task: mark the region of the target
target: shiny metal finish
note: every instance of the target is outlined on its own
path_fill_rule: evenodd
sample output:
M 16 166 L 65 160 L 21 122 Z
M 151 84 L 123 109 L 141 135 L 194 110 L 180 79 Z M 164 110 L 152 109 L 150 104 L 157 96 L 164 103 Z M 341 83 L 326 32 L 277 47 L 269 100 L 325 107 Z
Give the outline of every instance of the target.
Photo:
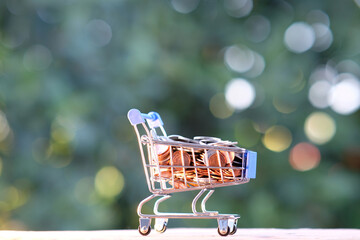
M 131 109 L 128 115 L 130 122 L 133 126 L 138 140 L 143 166 L 149 190 L 152 194 L 140 202 L 137 209 L 140 220 L 139 232 L 143 235 L 149 234 L 150 230 L 151 219 L 155 217 L 155 230 L 163 233 L 166 229 L 169 218 L 186 218 L 217 219 L 218 223 L 218 233 L 222 236 L 235 233 L 237 220 L 240 216 L 236 214 L 220 214 L 216 211 L 206 211 L 206 202 L 214 192 L 214 188 L 241 184 L 249 182 L 250 178 L 247 178 L 247 171 L 249 171 L 249 161 L 255 161 L 252 165 L 256 166 L 256 153 L 252 159 L 249 158 L 248 150 L 236 146 L 237 142 L 224 141 L 219 138 L 199 136 L 192 139 L 177 135 L 172 135 L 168 136 L 162 126 L 162 121 L 157 113 L 142 114 L 140 111 Z M 173 213 L 161 212 L 158 210 L 160 204 L 171 197 L 173 193 L 187 191 L 200 190 L 193 200 L 191 205 L 192 213 Z M 159 198 L 155 202 L 153 210 L 153 214 L 145 214 L 141 211 L 144 204 L 155 198 Z M 201 211 L 197 211 L 197 202 L 204 195 L 201 204 Z M 251 176 L 255 175 L 256 169 L 251 169 Z M 142 126 L 142 135 L 138 125 Z M 159 136 L 156 129 L 160 129 L 160 134 Z

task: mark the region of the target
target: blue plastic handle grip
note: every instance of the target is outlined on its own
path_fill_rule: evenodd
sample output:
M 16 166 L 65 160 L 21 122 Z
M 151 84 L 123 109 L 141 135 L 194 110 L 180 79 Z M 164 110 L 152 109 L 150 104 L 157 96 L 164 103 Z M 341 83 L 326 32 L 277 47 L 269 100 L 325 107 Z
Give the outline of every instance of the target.
M 127 115 L 129 120 L 132 125 L 136 125 L 142 123 L 146 122 L 145 121 L 140 111 L 136 109 L 133 109 L 129 110 L 129 111 Z
M 128 118 L 131 124 L 134 125 L 140 124 L 145 122 L 145 118 L 150 128 L 154 128 L 158 127 L 163 126 L 163 123 L 159 114 L 155 112 L 150 112 L 147 114 L 142 113 L 137 109 L 130 109 L 128 113 Z
M 254 179 L 256 178 L 256 174 L 257 156 L 257 152 L 249 151 L 247 151 L 247 161 L 246 172 L 245 177 L 248 178 Z

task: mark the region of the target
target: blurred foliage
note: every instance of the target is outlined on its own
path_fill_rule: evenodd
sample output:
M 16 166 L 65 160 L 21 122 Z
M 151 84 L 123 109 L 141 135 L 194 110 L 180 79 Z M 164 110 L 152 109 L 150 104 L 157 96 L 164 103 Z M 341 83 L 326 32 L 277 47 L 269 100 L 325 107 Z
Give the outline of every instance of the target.
M 158 1 L 84 1 L 2 0 L 0 7 L 0 229 L 52 230 L 137 228 L 136 205 L 149 194 L 142 168 L 135 134 L 126 117 L 127 110 L 137 108 L 144 112 L 157 111 L 163 118 L 167 132 L 186 136 L 207 135 L 238 141 L 240 145 L 258 152 L 257 178 L 248 184 L 218 189 L 209 201 L 209 209 L 242 214 L 238 226 L 243 227 L 339 227 L 343 228 L 360 226 L 359 162 L 360 158 L 359 110 L 347 115 L 341 115 L 328 108 L 322 109 L 336 123 L 336 134 L 325 144 L 313 143 L 322 155 L 318 166 L 306 171 L 295 170 L 289 162 L 290 151 L 299 142 L 310 142 L 304 130 L 304 122 L 310 114 L 319 110 L 311 105 L 308 99 L 311 73 L 320 65 L 334 64 L 347 59 L 359 64 L 360 50 L 360 1 L 286 1 L 278 0 L 254 1 L 249 13 L 237 18 L 228 8 L 232 3 L 228 1 Z M 284 32 L 294 22 L 305 22 L 311 10 L 321 10 L 329 16 L 333 40 L 330 47 L 323 51 L 309 51 L 299 54 L 289 51 L 284 44 Z M 253 78 L 232 70 L 224 64 L 224 50 L 233 45 L 246 46 L 263 56 L 267 66 L 261 74 Z M 231 78 L 246 78 L 256 87 L 256 99 L 252 106 L 244 111 L 226 109 L 224 90 Z M 290 141 L 277 152 L 271 151 L 264 137 L 268 129 L 273 125 L 285 126 L 287 130 L 280 133 Z M 164 211 L 188 211 L 195 192 L 180 193 L 163 205 Z M 251 16 L 262 16 L 269 20 L 269 34 L 259 38 L 248 20 Z M 170 220 L 170 226 L 191 226 L 206 227 L 216 225 L 215 221 Z M 223 118 L 216 118 L 210 109 L 217 108 Z

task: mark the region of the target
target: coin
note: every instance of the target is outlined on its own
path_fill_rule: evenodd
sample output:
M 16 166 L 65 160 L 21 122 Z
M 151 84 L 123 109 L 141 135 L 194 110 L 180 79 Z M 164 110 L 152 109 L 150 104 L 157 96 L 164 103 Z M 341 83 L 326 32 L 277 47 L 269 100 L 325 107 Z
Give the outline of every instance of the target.
M 207 152 L 208 156 L 208 166 L 220 167 L 224 167 L 226 164 L 226 157 L 222 152 L 218 151 L 209 151 Z
M 185 166 L 190 166 L 191 158 L 189 154 L 187 152 L 183 151 L 175 151 L 172 156 L 172 162 L 174 166 L 182 166 L 187 167 Z M 177 169 L 179 168 L 174 168 Z
M 197 143 L 199 142 L 192 139 L 185 137 L 184 137 L 180 135 L 171 135 L 169 136 L 168 137 L 168 138 L 174 141 L 189 143 Z
M 195 140 L 202 144 L 206 144 L 215 143 L 221 141 L 221 139 L 220 138 L 205 136 L 197 136 L 193 138 L 195 139 L 193 140 Z
M 155 145 L 155 150 L 157 154 L 159 162 L 160 163 L 164 163 L 169 160 L 170 154 L 170 147 L 166 145 L 158 144 Z

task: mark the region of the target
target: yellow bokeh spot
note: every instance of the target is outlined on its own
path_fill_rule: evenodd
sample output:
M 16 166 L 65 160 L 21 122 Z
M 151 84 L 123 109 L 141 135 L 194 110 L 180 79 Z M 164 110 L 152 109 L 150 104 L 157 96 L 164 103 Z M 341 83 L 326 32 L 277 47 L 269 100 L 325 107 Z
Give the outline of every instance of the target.
M 27 202 L 28 198 L 28 196 L 25 192 L 18 188 L 14 186 L 9 186 L 4 190 L 2 200 L 3 200 L 1 206 L 2 210 L 4 210 L 9 211 L 17 208 L 23 205 Z
M 314 112 L 308 116 L 305 122 L 304 129 L 306 135 L 311 142 L 318 144 L 323 144 L 331 140 L 335 134 L 336 130 L 336 126 L 335 122 L 328 114 L 321 112 Z
M 296 109 L 296 107 L 292 105 L 287 102 L 284 101 L 277 98 L 274 98 L 273 100 L 273 104 L 277 111 L 281 113 L 288 114 L 294 112 Z
M 112 166 L 106 166 L 99 170 L 95 178 L 95 189 L 97 193 L 101 196 L 105 198 L 112 198 L 118 195 L 122 190 L 124 186 L 124 178 L 121 172 L 116 168 Z
M 51 136 L 54 141 L 64 144 L 69 142 L 74 138 L 74 134 L 69 132 L 62 128 L 54 128 L 51 133 Z
M 221 93 L 218 93 L 211 98 L 209 105 L 210 110 L 212 114 L 216 117 L 221 119 L 225 119 L 229 117 L 233 114 L 234 110 L 229 106 L 228 106 L 226 102 L 225 95 Z
M 271 127 L 266 131 L 264 136 L 262 139 L 264 146 L 270 150 L 276 152 L 280 152 L 286 150 L 290 145 L 292 141 L 292 135 L 290 131 L 285 127 L 276 125 Z
M 51 130 L 51 134 L 52 140 L 62 144 L 66 144 L 70 142 L 74 139 L 76 130 L 76 124 L 70 119 L 68 119 L 62 116 L 58 116 L 52 124 Z

